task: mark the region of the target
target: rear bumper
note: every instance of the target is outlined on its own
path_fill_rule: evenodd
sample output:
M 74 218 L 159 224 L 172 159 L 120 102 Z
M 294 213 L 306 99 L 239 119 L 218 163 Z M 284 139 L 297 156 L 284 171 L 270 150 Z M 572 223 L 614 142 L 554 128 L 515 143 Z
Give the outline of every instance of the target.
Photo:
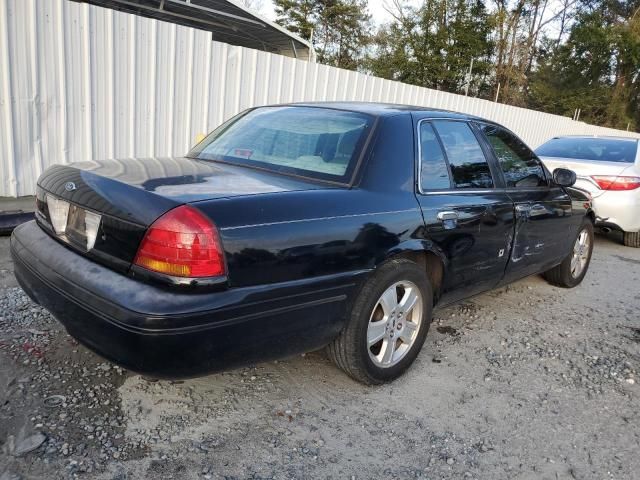
M 133 371 L 164 378 L 189 377 L 318 349 L 331 341 L 342 328 L 347 300 L 365 272 L 355 272 L 306 280 L 204 293 L 176 292 L 137 281 L 101 266 L 71 251 L 51 238 L 32 221 L 16 228 L 10 240 L 16 278 L 28 295 L 51 312 L 76 339 L 103 357 Z
M 607 226 L 611 228 L 617 228 L 623 231 L 632 232 L 640 231 L 640 189 L 628 191 L 608 191 L 598 196 L 593 199 L 593 209 L 597 217 L 597 225 Z

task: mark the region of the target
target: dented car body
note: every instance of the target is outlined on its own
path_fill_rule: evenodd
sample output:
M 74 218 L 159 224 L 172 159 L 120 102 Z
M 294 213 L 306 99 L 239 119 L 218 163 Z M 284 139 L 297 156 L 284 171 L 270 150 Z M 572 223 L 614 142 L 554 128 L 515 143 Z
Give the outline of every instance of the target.
M 10 242 L 17 279 L 31 297 L 51 311 L 77 339 L 101 355 L 132 370 L 162 377 L 192 376 L 317 349 L 333 341 L 344 330 L 355 301 L 367 281 L 389 259 L 401 258 L 416 262 L 426 271 L 432 292 L 429 303 L 442 306 L 559 265 L 573 250 L 579 229 L 592 215 L 588 194 L 557 183 L 532 152 L 510 132 L 489 121 L 450 112 L 403 106 L 350 103 L 265 106 L 245 112 L 216 130 L 184 158 L 110 160 L 51 167 L 39 178 L 36 221 L 17 227 Z M 160 218 L 185 207 L 214 225 L 213 241 L 220 249 L 213 275 L 185 275 L 154 257 L 143 262 L 145 245 Z M 51 212 L 61 207 L 70 206 L 57 229 Z M 90 232 L 90 214 L 100 217 L 94 234 Z

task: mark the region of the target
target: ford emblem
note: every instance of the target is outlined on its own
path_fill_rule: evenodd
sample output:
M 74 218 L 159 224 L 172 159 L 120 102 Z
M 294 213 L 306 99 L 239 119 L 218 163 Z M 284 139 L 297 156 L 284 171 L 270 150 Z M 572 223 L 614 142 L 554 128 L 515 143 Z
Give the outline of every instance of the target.
M 76 187 L 75 183 L 71 182 L 67 182 L 64 186 L 65 190 L 70 192 L 76 190 L 77 187 Z

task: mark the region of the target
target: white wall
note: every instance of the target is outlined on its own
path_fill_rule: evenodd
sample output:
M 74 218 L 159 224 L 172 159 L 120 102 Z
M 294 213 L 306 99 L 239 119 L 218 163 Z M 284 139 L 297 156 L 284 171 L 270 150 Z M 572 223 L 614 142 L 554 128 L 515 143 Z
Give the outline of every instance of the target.
M 596 134 L 639 135 L 591 126 L 562 117 L 408 85 L 268 53 L 212 42 L 210 33 L 66 0 L 0 0 L 0 196 L 19 196 L 33 194 L 38 176 L 50 164 L 102 158 L 177 155 L 184 154 L 198 133 L 208 131 L 239 111 L 254 105 L 310 100 L 349 100 L 391 102 L 427 106 L 465 112 L 495 120 L 511 128 L 534 147 L 557 134 Z

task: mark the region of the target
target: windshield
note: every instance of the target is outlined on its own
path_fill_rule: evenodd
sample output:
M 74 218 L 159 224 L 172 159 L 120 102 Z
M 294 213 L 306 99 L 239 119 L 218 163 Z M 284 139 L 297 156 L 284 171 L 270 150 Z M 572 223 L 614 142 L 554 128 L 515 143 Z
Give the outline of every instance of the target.
M 268 169 L 273 171 L 348 183 L 355 167 L 356 160 L 372 121 L 371 117 L 359 113 L 322 108 L 285 106 L 281 107 L 262 107 L 240 114 L 214 131 L 191 151 L 188 156 L 201 159 L 219 161 Z
M 566 138 L 555 138 L 545 143 L 536 150 L 536 154 L 540 156 L 557 157 L 585 160 L 627 163 L 634 163 L 636 155 L 637 141 L 631 140 L 596 138 Z

